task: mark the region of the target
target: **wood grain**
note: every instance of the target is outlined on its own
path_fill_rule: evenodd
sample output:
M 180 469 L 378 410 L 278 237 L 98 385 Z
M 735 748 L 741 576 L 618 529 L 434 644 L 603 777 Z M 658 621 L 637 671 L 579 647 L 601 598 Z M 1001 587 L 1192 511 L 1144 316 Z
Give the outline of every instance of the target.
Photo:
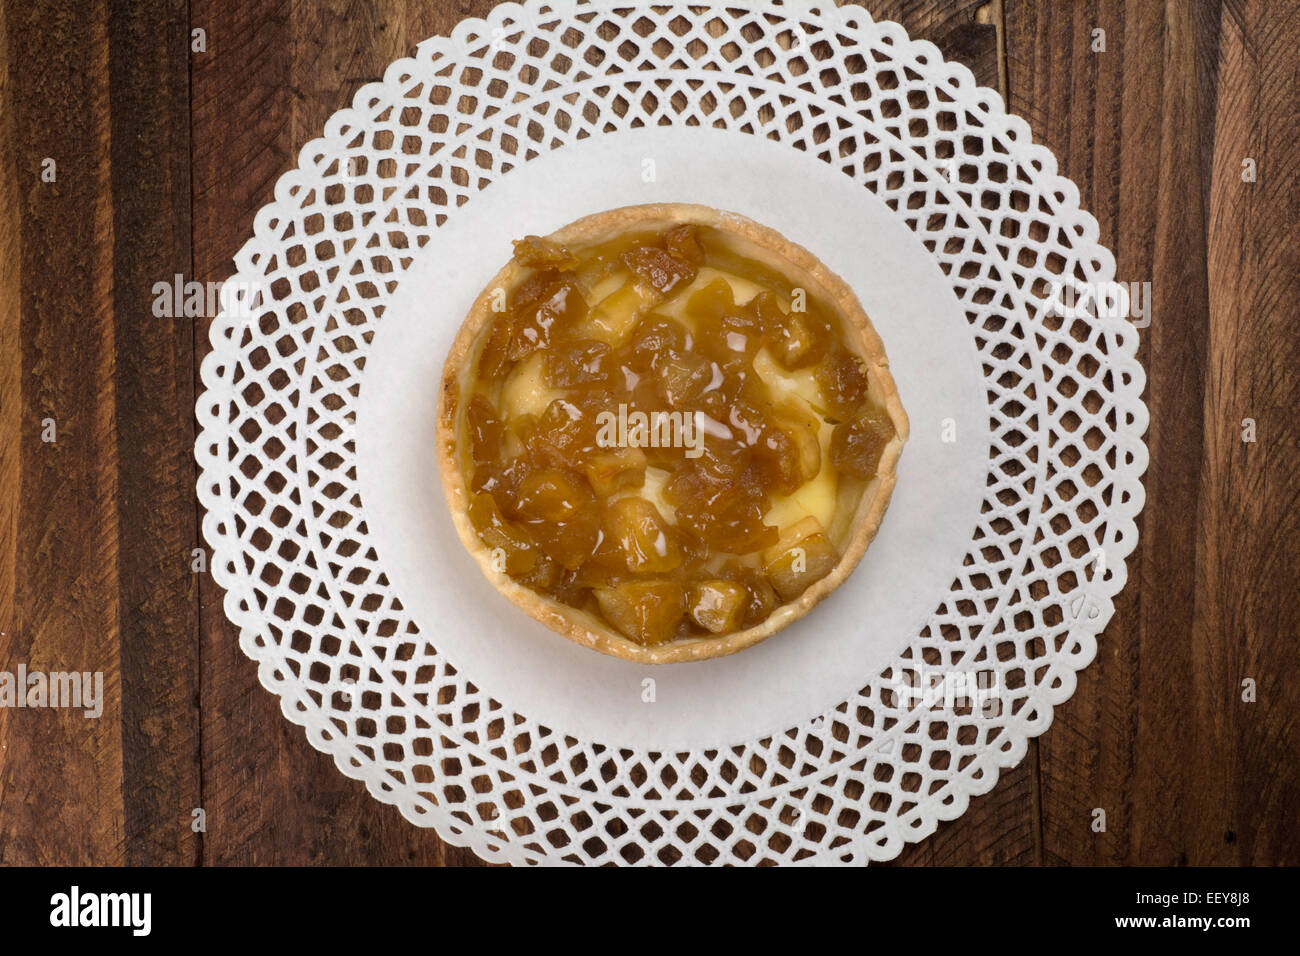
M 191 863 L 199 859 L 200 841 L 191 827 L 193 809 L 200 807 L 197 624 L 197 585 L 190 552 L 199 545 L 194 492 L 194 333 L 192 320 L 182 314 L 156 315 L 154 284 L 190 274 L 189 87 L 188 79 L 189 33 L 185 0 L 143 5 L 119 0 L 110 6 L 111 189 L 115 239 L 113 261 L 114 370 L 119 494 L 117 500 L 123 778 L 136 784 L 123 789 L 126 864 Z M 155 64 L 155 69 L 139 70 L 139 63 Z
M 110 192 L 109 51 L 107 12 L 70 3 L 41 8 L 15 2 L 4 5 L 6 95 L 4 124 L 11 146 L 5 170 L 17 208 L 0 217 L 6 229 L 17 228 L 3 243 L 17 251 L 4 270 L 16 269 L 18 309 L 5 309 L 5 341 L 19 343 L 17 389 L 10 374 L 3 400 L 10 438 L 2 498 L 18 503 L 4 549 L 14 554 L 0 630 L 0 670 L 102 672 L 106 700 L 99 720 L 69 709 L 0 709 L 0 863 L 121 863 L 125 858 L 120 642 L 118 489 L 113 292 L 114 218 Z M 41 181 L 43 159 L 55 159 L 55 182 Z M 44 420 L 54 419 L 54 442 L 41 440 Z
M 275 182 L 331 115 L 419 41 L 489 9 L 487 0 L 436 3 L 365 0 L 133 3 L 0 0 L 0 560 L 0 668 L 102 670 L 108 700 L 99 721 L 69 711 L 0 710 L 0 863 L 477 864 L 476 858 L 409 824 L 342 774 L 285 718 L 238 647 L 211 576 L 190 574 L 199 518 L 192 491 L 193 398 L 198 365 L 207 351 L 207 321 L 153 315 L 151 285 L 179 273 L 202 282 L 225 280 Z M 1152 282 L 1155 312 L 1140 344 L 1152 424 L 1140 542 L 1096 660 L 1027 757 L 962 816 L 902 853 L 895 865 L 1300 863 L 1296 643 L 1300 635 L 1296 334 L 1300 52 L 1300 5 L 1252 0 L 954 0 L 865 2 L 874 18 L 897 20 L 1000 92 L 1077 184 L 1126 280 Z M 40 182 L 43 157 L 58 160 L 58 182 Z M 41 419 L 56 419 L 57 442 L 41 442 Z M 190 811 L 205 809 L 207 833 L 191 832 Z M 1256 160 L 1257 182 L 1241 181 L 1243 158 Z M 1240 441 L 1244 418 L 1256 421 L 1257 442 Z M 188 36 L 203 28 L 207 50 L 190 52 Z M 1096 807 L 1107 812 L 1105 833 L 1090 829 Z M 1093 29 L 1106 30 L 1106 51 L 1093 52 Z M 1241 701 L 1244 679 L 1255 681 L 1256 702 Z
M 1199 473 L 1203 490 L 1197 513 L 1197 612 L 1190 637 L 1198 665 L 1196 726 L 1217 757 L 1204 768 L 1212 786 L 1198 788 L 1200 819 L 1190 820 L 1184 837 L 1198 858 L 1240 864 L 1296 864 L 1300 826 L 1300 739 L 1295 718 L 1300 697 L 1295 678 L 1300 617 L 1300 480 L 1296 410 L 1300 405 L 1300 343 L 1294 322 L 1300 297 L 1300 253 L 1295 238 L 1300 216 L 1300 108 L 1300 68 L 1300 6 L 1257 3 L 1225 5 L 1219 30 L 1218 96 L 1209 197 L 1209 331 L 1205 393 L 1207 439 Z M 1254 418 L 1259 432 L 1256 443 L 1242 442 L 1242 423 Z M 1257 182 L 1242 181 L 1242 162 L 1249 157 L 1257 163 Z M 1242 701 L 1242 681 L 1256 682 L 1256 703 Z
M 1118 3 L 1047 5 L 1007 0 L 1010 106 L 1029 119 L 1100 222 L 1102 240 L 1116 252 L 1118 279 L 1152 282 L 1154 313 L 1138 353 L 1148 373 L 1150 465 L 1138 549 L 1129 559 L 1129 580 L 1094 662 L 1040 744 L 1045 861 L 1078 864 L 1294 863 L 1297 784 L 1293 722 L 1296 684 L 1281 677 L 1295 668 L 1295 435 L 1277 416 L 1295 402 L 1294 339 L 1283 327 L 1294 292 L 1295 159 L 1285 131 L 1295 132 L 1297 7 L 1282 4 Z M 1273 418 L 1272 442 L 1244 445 L 1241 421 L 1252 413 Z M 1245 155 L 1268 161 L 1271 181 L 1248 186 L 1239 177 Z M 1241 679 L 1252 675 L 1272 693 L 1253 706 L 1240 703 Z M 1091 830 L 1096 807 L 1107 811 L 1106 833 Z M 1094 29 L 1106 30 L 1106 52 L 1091 50 Z M 1268 38 L 1272 58 L 1256 45 Z

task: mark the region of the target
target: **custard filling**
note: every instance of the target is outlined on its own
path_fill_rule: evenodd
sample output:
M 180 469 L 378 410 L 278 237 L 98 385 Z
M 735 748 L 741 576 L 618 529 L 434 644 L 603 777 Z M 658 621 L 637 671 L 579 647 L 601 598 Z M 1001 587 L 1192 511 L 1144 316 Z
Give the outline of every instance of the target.
M 530 236 L 514 244 L 522 278 L 508 290 L 495 290 L 494 316 L 476 345 L 473 384 L 458 410 L 458 454 L 467 483 L 470 522 L 492 555 L 494 568 L 541 595 L 589 613 L 641 646 L 727 634 L 756 626 L 837 567 L 854 514 L 896 432 L 868 368 L 845 335 L 842 319 L 829 297 L 793 265 L 788 270 L 721 228 L 687 223 L 653 231 L 637 230 L 577 248 Z

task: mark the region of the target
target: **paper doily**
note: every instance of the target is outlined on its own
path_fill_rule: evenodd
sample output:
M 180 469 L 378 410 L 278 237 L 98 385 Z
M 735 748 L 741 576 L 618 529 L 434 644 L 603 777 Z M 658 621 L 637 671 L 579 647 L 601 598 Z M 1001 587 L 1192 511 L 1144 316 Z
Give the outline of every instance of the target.
M 857 9 L 774 2 L 711 8 L 557 3 L 499 6 L 396 63 L 330 120 L 258 215 L 210 337 L 215 348 L 203 363 L 196 452 L 205 532 L 228 615 L 282 709 L 339 768 L 416 823 L 490 860 L 519 863 L 849 863 L 890 858 L 989 789 L 1075 689 L 1075 672 L 1091 661 L 1136 540 L 1147 422 L 1135 327 L 1087 294 L 1113 282 L 1115 263 L 1051 154 L 962 66 L 944 62 L 935 47 Z M 473 215 L 476 192 L 511 169 L 564 144 L 611 132 L 666 125 L 712 127 L 768 138 L 830 165 L 884 200 L 932 252 L 961 303 L 983 366 L 990 424 L 987 491 L 969 551 L 924 627 L 883 674 L 864 674 L 859 693 L 786 732 L 715 751 L 658 752 L 585 739 L 580 727 L 545 727 L 471 684 L 419 632 L 384 573 L 357 489 L 355 415 L 369 348 L 411 258 L 449 217 Z M 898 689 L 979 671 L 997 682 L 999 707 L 967 705 Z M 1082 294 L 1070 309 L 1059 306 L 1062 281 Z

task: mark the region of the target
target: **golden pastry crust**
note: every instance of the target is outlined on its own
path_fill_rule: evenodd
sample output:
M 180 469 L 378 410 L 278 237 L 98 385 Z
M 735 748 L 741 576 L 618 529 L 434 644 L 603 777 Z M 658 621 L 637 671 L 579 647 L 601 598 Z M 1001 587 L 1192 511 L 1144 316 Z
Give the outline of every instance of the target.
M 445 364 L 439 393 L 437 451 L 444 492 L 460 539 L 494 587 L 536 620 L 577 643 L 609 655 L 640 663 L 659 664 L 701 660 L 732 654 L 758 643 L 808 613 L 851 574 L 877 533 L 893 491 L 899 457 L 909 433 L 908 420 L 889 368 L 883 344 L 849 286 L 804 248 L 746 217 L 696 204 L 661 203 L 622 207 L 584 217 L 545 237 L 558 244 L 576 247 L 634 229 L 659 229 L 689 222 L 714 227 L 746 242 L 746 252 L 801 280 L 798 284 L 821 290 L 840 312 L 846 345 L 859 354 L 869 368 L 873 399 L 886 411 L 897 433 L 882 452 L 876 476 L 863 489 L 839 563 L 829 574 L 809 586 L 799 597 L 776 608 L 769 617 L 754 627 L 723 635 L 687 638 L 656 646 L 641 646 L 590 613 L 549 599 L 493 568 L 492 551 L 479 537 L 469 518 L 467 489 L 460 449 L 464 408 L 460 396 L 471 394 L 479 355 L 495 313 L 491 306 L 501 290 L 510 291 L 531 271 L 512 258 L 479 294 L 453 343 Z

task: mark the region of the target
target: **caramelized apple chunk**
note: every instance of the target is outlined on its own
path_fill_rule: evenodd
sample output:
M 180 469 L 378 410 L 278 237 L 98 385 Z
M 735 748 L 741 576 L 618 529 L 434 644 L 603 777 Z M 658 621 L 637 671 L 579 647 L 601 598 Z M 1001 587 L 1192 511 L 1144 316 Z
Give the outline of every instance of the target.
M 485 493 L 478 493 L 471 496 L 469 507 L 469 517 L 484 543 L 499 553 L 504 566 L 497 569 L 513 574 L 521 574 L 530 571 L 537 562 L 537 552 L 533 541 L 526 531 L 503 517 L 493 497 Z
M 625 582 L 609 588 L 596 588 L 593 593 L 605 618 L 621 632 L 641 645 L 652 646 L 666 643 L 675 637 L 677 628 L 685 613 L 683 587 L 675 581 L 651 579 Z
M 501 450 L 504 427 L 491 403 L 481 395 L 474 395 L 467 408 L 467 427 L 469 432 L 471 453 L 475 462 L 481 464 L 495 461 Z
M 767 619 L 778 605 L 779 601 L 777 594 L 763 573 L 753 567 L 733 561 L 723 566 L 721 576 L 741 586 L 745 592 L 745 600 L 741 620 L 741 627 L 753 627 Z
M 670 408 L 686 408 L 708 390 L 722 373 L 711 361 L 695 352 L 669 347 L 658 353 L 652 361 L 652 368 L 657 374 L 661 385 L 660 392 Z
M 732 287 L 726 279 L 718 278 L 694 292 L 687 301 L 686 310 L 696 326 L 706 328 L 719 324 L 724 316 L 735 312 L 737 308 Z
M 597 428 L 595 417 L 582 408 L 577 402 L 562 398 L 551 401 L 524 439 L 535 466 L 545 468 L 565 468 L 578 465 L 597 448 Z
M 598 517 L 590 509 L 576 513 L 567 521 L 541 522 L 532 527 L 533 534 L 539 547 L 566 570 L 573 570 L 581 567 L 597 550 L 602 534 Z
M 642 246 L 626 251 L 622 257 L 624 264 L 635 274 L 663 295 L 669 295 L 675 288 L 686 287 L 695 277 L 697 269 L 691 262 L 663 249 L 652 246 Z
M 506 354 L 511 361 L 521 360 L 536 350 L 548 347 L 559 328 L 575 323 L 587 315 L 587 305 L 576 285 L 567 279 L 552 283 L 549 288 L 535 299 L 516 306 L 513 328 Z
M 719 315 L 715 320 L 701 324 L 698 335 L 701 350 L 717 362 L 723 369 L 742 376 L 750 368 L 754 355 L 764 344 L 762 330 L 745 307 L 737 307 Z
M 683 224 L 669 230 L 665 236 L 664 243 L 666 250 L 672 255 L 679 259 L 697 267 L 705 262 L 706 254 L 699 240 L 697 228 L 691 224 Z
M 522 572 L 511 571 L 511 576 L 520 583 L 534 590 L 545 591 L 556 588 L 561 579 L 562 570 L 558 564 L 545 553 L 539 550 L 534 567 Z
M 676 504 L 677 525 L 712 553 L 748 554 L 770 546 L 778 539 L 778 529 L 764 524 L 763 517 L 767 509 L 766 496 L 756 493 L 742 483 L 699 483 L 676 489 L 678 500 Z
M 483 382 L 491 382 L 498 378 L 509 364 L 508 351 L 513 329 L 510 316 L 506 314 L 500 316 L 493 322 L 479 355 L 477 372 L 479 380 Z
M 831 462 L 838 471 L 855 478 L 869 480 L 877 473 L 880 459 L 884 449 L 896 434 L 892 423 L 883 411 L 875 408 L 867 408 L 857 416 L 836 426 L 832 435 L 830 451 Z
M 474 493 L 484 492 L 492 496 L 499 508 L 513 508 L 520 484 L 531 470 L 531 466 L 522 459 L 516 458 L 503 463 L 488 463 L 476 465 L 470 483 L 470 490 Z
M 682 563 L 682 552 L 675 539 L 675 533 L 663 518 L 654 504 L 640 497 L 620 498 L 608 504 L 605 514 L 606 530 L 621 549 L 626 566 L 630 571 L 657 574 L 665 573 L 677 569 Z
M 690 617 L 698 625 L 713 634 L 729 633 L 740 629 L 750 597 L 744 586 L 736 583 L 719 579 L 709 579 L 692 586 L 687 595 L 687 606 Z
M 630 348 L 631 356 L 638 368 L 649 369 L 655 356 L 669 350 L 686 350 L 690 348 L 690 333 L 679 321 L 652 313 L 641 320 L 632 335 Z
M 522 264 L 531 267 L 547 267 L 565 271 L 571 270 L 577 266 L 579 261 L 567 248 L 550 240 L 532 235 L 513 241 L 514 258 Z
M 544 354 L 545 379 L 548 385 L 554 388 L 568 388 L 590 386 L 607 386 L 613 372 L 610 346 L 604 342 L 592 340 L 581 340 L 549 349 Z
M 815 373 L 828 409 L 838 418 L 848 417 L 866 400 L 869 382 L 866 366 L 860 358 L 845 348 L 837 346 L 829 352 L 818 366 Z
M 816 363 L 825 353 L 830 337 L 829 329 L 824 319 L 817 313 L 783 309 L 776 295 L 769 291 L 756 296 L 753 305 L 762 323 L 765 343 L 778 363 L 788 370 L 803 368 Z
M 819 425 L 815 419 L 792 403 L 787 403 L 778 409 L 774 409 L 768 416 L 769 425 L 764 431 L 758 446 L 757 454 L 770 470 L 770 482 L 773 490 L 782 495 L 790 495 L 819 474 L 822 462 L 822 455 L 819 437 Z
M 840 556 L 825 534 L 819 521 L 814 517 L 808 516 L 783 531 L 777 544 L 764 553 L 766 575 L 782 601 L 791 601 L 801 594 L 813 583 L 829 574 L 839 562 Z
M 522 481 L 516 501 L 516 510 L 523 519 L 555 522 L 566 521 L 593 502 L 593 496 L 582 480 L 570 472 L 558 469 L 551 468 L 533 471 Z
M 618 491 L 638 488 L 644 483 L 647 464 L 646 454 L 638 447 L 613 447 L 596 451 L 584 461 L 583 468 L 589 483 L 598 496 L 606 498 Z
M 587 323 L 593 336 L 614 345 L 621 344 L 645 314 L 662 300 L 662 295 L 650 285 L 634 280 L 630 280 L 600 301 L 590 312 Z

